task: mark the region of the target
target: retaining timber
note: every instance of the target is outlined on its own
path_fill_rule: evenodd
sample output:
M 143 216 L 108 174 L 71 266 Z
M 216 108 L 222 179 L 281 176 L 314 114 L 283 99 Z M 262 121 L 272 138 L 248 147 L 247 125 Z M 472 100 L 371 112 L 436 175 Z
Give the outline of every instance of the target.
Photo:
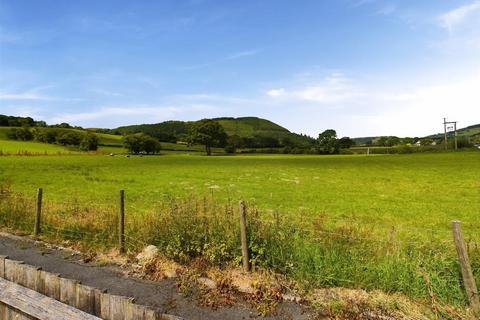
M 146 306 L 135 304 L 133 298 L 110 294 L 99 289 L 83 285 L 79 281 L 63 278 L 59 275 L 44 271 L 39 268 L 25 264 L 21 261 L 10 260 L 5 256 L 0 256 L 0 320 L 31 320 L 84 319 L 91 320 L 95 319 L 114 320 L 155 320 L 166 319 L 170 320 L 182 318 L 159 313 L 155 310 Z

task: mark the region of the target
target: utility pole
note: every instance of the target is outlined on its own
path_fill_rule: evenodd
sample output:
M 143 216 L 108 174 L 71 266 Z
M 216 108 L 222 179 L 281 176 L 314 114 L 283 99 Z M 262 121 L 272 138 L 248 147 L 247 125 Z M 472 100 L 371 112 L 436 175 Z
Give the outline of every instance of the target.
M 447 129 L 446 124 L 447 126 L 446 118 L 444 118 L 444 145 L 445 150 L 447 150 L 448 146 L 447 135 Z
M 446 118 L 444 118 L 444 139 L 445 149 L 446 151 L 448 147 L 447 132 L 447 124 L 453 124 L 454 126 L 454 148 L 456 151 L 458 147 L 457 140 L 457 121 L 446 121 Z
M 454 139 L 455 151 L 457 151 L 457 123 L 455 120 L 454 125 Z

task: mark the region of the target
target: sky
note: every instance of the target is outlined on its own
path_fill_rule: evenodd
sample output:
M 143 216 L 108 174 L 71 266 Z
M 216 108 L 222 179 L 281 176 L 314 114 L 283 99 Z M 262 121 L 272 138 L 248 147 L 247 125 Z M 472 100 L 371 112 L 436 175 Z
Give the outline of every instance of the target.
M 377 135 L 421 136 L 443 131 L 443 118 L 458 121 L 459 128 L 480 123 L 480 0 L 330 0 L 246 0 L 238 1 L 212 0 L 104 1 L 0 0 L 0 114 L 28 116 L 46 121 L 50 124 L 65 122 L 86 127 L 116 127 L 122 125 L 159 122 L 169 120 L 196 120 L 201 118 L 255 116 L 271 120 L 294 132 L 316 136 L 325 129 L 334 128 L 340 136 L 355 137 Z

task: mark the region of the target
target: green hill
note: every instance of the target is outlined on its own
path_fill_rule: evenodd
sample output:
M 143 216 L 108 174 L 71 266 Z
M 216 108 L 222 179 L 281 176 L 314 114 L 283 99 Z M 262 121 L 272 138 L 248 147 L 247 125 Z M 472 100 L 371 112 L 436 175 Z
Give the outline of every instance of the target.
M 468 138 L 471 142 L 480 142 L 480 124 L 475 124 L 477 125 L 472 125 L 464 128 L 458 129 L 457 132 L 458 137 L 464 137 Z M 382 137 L 380 136 L 373 136 L 371 137 L 358 137 L 353 139 L 357 145 L 366 145 L 375 144 L 376 141 Z M 422 139 L 425 138 L 429 138 L 435 140 L 442 140 L 443 142 L 444 136 L 444 132 L 422 137 L 415 137 L 414 140 Z M 449 132 L 449 138 L 454 134 L 451 132 Z
M 243 144 L 247 147 L 268 147 L 289 146 L 308 147 L 311 143 L 311 138 L 306 136 L 293 133 L 283 127 L 268 120 L 255 117 L 244 117 L 236 118 L 225 117 L 213 119 L 221 124 L 228 136 L 243 139 Z M 184 141 L 193 122 L 175 121 L 167 121 L 162 123 L 125 126 L 110 130 L 111 132 L 123 134 L 127 134 L 141 132 L 148 134 L 157 138 L 161 141 L 172 142 Z
M 473 141 L 480 142 L 480 124 L 475 124 L 477 125 L 473 125 L 457 130 L 457 135 L 460 137 L 466 137 Z M 429 138 L 436 139 L 443 139 L 444 135 L 444 133 L 438 133 L 427 137 Z

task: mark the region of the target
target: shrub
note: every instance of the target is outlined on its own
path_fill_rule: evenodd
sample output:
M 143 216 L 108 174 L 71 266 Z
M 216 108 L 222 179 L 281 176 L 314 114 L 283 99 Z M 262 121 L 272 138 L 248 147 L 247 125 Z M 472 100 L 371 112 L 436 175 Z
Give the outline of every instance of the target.
M 96 135 L 89 133 L 85 135 L 80 143 L 80 150 L 85 151 L 93 151 L 97 150 L 99 141 L 98 137 Z
M 15 140 L 28 141 L 33 139 L 33 135 L 29 128 L 25 127 L 20 127 L 22 128 L 14 128 L 7 131 L 7 137 L 10 139 Z
M 36 140 L 40 142 L 53 144 L 56 140 L 57 136 L 57 132 L 56 130 L 48 129 L 35 129 L 34 134 L 35 141 Z
M 127 150 L 131 153 L 135 154 L 139 154 L 140 152 L 144 152 L 148 154 L 153 153 L 153 154 L 157 153 L 161 150 L 161 146 L 159 142 L 154 138 L 150 136 L 143 133 L 137 133 L 135 134 L 127 135 L 124 140 L 124 145 Z
M 83 136 L 82 134 L 72 131 L 67 131 L 58 135 L 56 139 L 57 143 L 67 146 L 78 146 L 82 140 Z

